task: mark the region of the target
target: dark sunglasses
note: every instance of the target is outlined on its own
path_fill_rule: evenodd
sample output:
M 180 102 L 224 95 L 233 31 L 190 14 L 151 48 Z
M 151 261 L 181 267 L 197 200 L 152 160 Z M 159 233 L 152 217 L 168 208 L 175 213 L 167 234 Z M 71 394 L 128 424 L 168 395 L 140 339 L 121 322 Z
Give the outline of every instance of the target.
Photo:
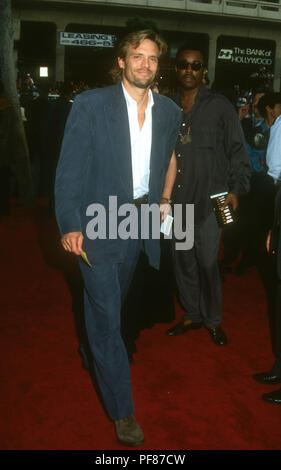
M 198 71 L 205 66 L 204 65 L 204 64 L 199 61 L 195 61 L 191 63 L 185 60 L 181 60 L 176 63 L 176 65 L 177 69 L 182 70 L 187 70 L 189 65 L 190 65 L 192 70 L 194 71 Z

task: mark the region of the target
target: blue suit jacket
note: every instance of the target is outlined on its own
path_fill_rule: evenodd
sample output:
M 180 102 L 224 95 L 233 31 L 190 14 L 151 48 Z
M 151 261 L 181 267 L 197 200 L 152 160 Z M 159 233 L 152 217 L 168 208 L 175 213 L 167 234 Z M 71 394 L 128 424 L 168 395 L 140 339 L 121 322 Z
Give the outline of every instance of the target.
M 75 100 L 67 121 L 60 157 L 57 169 L 55 191 L 57 221 L 62 234 L 80 231 L 84 234 L 83 248 L 86 252 L 90 261 L 94 264 L 110 261 L 117 262 L 124 260 L 126 248 L 126 241 L 119 238 L 115 240 L 98 238 L 94 240 L 88 238 L 86 232 L 87 225 L 92 218 L 86 215 L 87 207 L 95 202 L 101 204 L 105 207 L 108 216 L 109 196 L 118 196 L 117 210 L 121 204 L 133 202 L 133 185 L 129 123 L 126 103 L 121 83 L 104 88 L 87 91 L 78 96 Z M 179 107 L 169 99 L 153 92 L 154 104 L 152 111 L 152 140 L 150 164 L 149 204 L 155 203 L 159 204 L 164 184 L 166 172 L 174 149 L 182 116 Z M 145 240 L 145 249 L 151 265 L 159 267 L 160 247 L 159 240 Z

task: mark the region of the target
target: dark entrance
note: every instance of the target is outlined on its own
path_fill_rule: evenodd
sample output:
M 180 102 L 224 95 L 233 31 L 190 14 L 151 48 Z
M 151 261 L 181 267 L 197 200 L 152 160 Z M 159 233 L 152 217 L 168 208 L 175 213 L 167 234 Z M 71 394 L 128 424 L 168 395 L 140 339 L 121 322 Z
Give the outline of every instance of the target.
M 53 23 L 37 22 L 21 21 L 21 33 L 18 52 L 18 68 L 20 75 L 23 75 L 29 73 L 36 83 L 40 82 L 39 69 L 40 66 L 47 66 L 49 70 L 49 76 L 47 80 L 50 84 L 54 82 L 54 77 L 56 54 L 56 25 Z
M 81 46 L 77 45 L 78 46 L 67 45 L 65 48 L 65 80 L 69 82 L 72 81 L 76 82 L 83 81 L 91 87 L 97 87 L 110 84 L 112 82 L 109 73 L 114 61 L 114 49 L 110 47 Z M 67 32 L 111 35 L 115 35 L 117 41 L 125 33 L 123 28 L 115 28 L 106 26 L 102 26 L 69 24 L 66 29 Z

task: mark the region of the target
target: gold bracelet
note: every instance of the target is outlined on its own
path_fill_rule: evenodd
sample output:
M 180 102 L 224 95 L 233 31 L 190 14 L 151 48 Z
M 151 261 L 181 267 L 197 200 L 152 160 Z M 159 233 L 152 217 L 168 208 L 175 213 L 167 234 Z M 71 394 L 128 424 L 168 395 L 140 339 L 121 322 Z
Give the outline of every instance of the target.
M 172 199 L 167 198 L 163 197 L 162 196 L 160 201 L 164 200 L 168 202 L 167 203 L 171 204 L 172 203 Z

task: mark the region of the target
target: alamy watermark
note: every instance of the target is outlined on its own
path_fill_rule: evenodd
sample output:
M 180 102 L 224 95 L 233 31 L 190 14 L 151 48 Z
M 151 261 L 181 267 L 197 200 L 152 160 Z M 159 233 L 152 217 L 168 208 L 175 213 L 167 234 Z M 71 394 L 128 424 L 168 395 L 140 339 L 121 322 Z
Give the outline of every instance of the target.
M 117 196 L 109 196 L 109 202 L 108 209 L 101 204 L 97 203 L 90 204 L 86 211 L 86 215 L 93 218 L 88 223 L 86 229 L 86 233 L 89 239 L 109 239 L 113 240 L 119 238 L 123 240 L 140 238 L 144 240 L 151 238 L 154 239 L 160 239 L 161 227 L 160 206 L 157 204 L 142 204 L 138 209 L 134 204 L 130 203 L 123 204 L 118 207 L 117 200 Z M 175 250 L 188 250 L 192 248 L 194 243 L 194 204 L 174 204 L 173 217 L 173 224 L 169 234 L 164 234 L 164 239 L 170 239 L 174 236 L 176 240 L 175 245 Z

